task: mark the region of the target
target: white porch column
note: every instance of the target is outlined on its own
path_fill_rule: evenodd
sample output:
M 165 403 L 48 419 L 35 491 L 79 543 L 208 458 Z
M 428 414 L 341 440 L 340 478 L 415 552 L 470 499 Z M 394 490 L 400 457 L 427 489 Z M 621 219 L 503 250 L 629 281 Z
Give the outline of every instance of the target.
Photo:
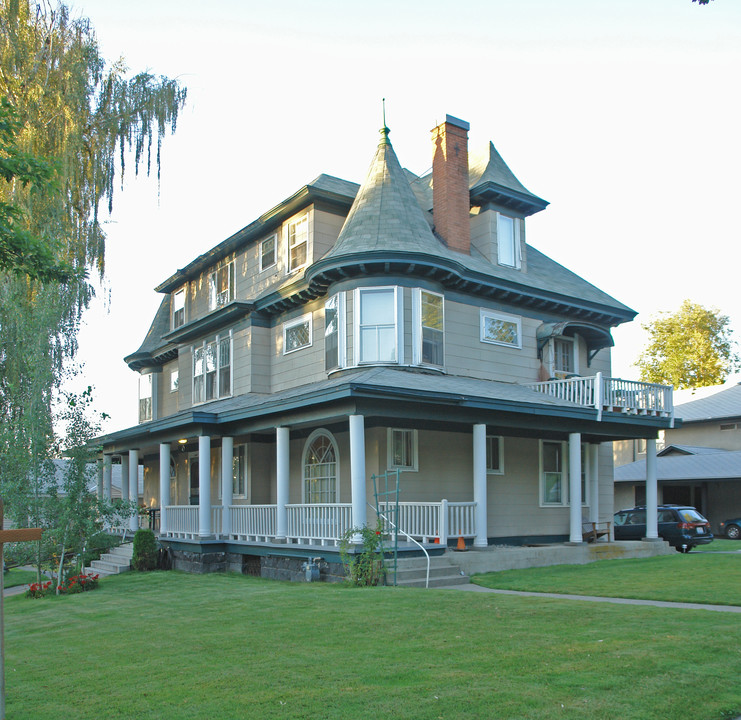
M 198 535 L 203 538 L 211 536 L 211 488 L 210 465 L 210 436 L 200 435 L 198 441 L 198 462 L 199 484 L 199 526 Z
M 233 437 L 222 437 L 221 458 L 222 511 L 222 535 L 228 539 L 231 533 L 231 524 L 230 507 L 233 503 L 233 465 L 234 461 L 233 446 Z
M 366 499 L 365 465 L 364 415 L 349 415 L 351 478 L 352 526 L 361 528 L 366 526 L 367 522 Z M 358 535 L 355 539 L 356 542 L 362 542 L 362 538 Z
M 277 507 L 276 514 L 276 540 L 286 540 L 288 527 L 287 517 L 287 506 L 289 499 L 290 433 L 288 427 L 277 427 L 276 432 L 276 473 L 277 477 L 276 498 Z
M 569 494 L 570 516 L 570 542 L 582 544 L 583 540 L 582 519 L 581 474 L 581 433 L 569 433 Z
M 647 439 L 646 444 L 646 539 L 651 540 L 658 540 L 657 507 L 658 503 L 656 457 L 656 443 L 655 439 Z
M 124 501 L 129 501 L 129 484 L 128 480 L 129 474 L 129 458 L 128 454 L 121 454 L 121 496 Z
M 589 494 L 590 500 L 590 513 L 589 518 L 591 522 L 599 522 L 599 444 L 590 444 L 588 447 L 589 474 L 590 490 Z
M 159 477 L 160 511 L 160 535 L 165 535 L 167 532 L 167 513 L 166 508 L 171 504 L 170 493 L 170 474 L 171 448 L 168 442 L 159 444 Z
M 487 504 L 486 444 L 486 424 L 474 424 L 473 429 L 473 497 L 475 504 L 475 527 L 476 533 L 473 545 L 477 547 L 488 547 Z
M 129 492 L 129 498 L 138 506 L 138 484 L 139 466 L 138 449 L 129 450 L 129 470 L 128 474 Z M 134 532 L 139 529 L 139 522 L 138 513 L 136 510 L 131 516 L 129 520 L 129 529 Z
M 103 464 L 103 497 L 106 501 L 110 502 L 112 494 L 112 456 L 108 454 L 104 455 Z

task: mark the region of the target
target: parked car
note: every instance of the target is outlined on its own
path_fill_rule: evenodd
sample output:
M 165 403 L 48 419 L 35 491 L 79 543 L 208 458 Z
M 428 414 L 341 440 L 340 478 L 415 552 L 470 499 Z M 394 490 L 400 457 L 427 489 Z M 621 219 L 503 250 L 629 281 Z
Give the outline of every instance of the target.
M 726 535 L 730 539 L 737 539 L 741 538 L 741 518 L 737 518 L 735 519 L 730 519 L 720 523 L 720 531 Z
M 710 530 L 710 523 L 694 507 L 674 505 L 662 505 L 657 508 L 658 532 L 659 537 L 666 541 L 679 552 L 688 552 L 695 546 L 712 542 L 713 536 Z M 614 516 L 614 534 L 616 540 L 640 540 L 646 536 L 646 509 L 644 505 L 616 512 Z

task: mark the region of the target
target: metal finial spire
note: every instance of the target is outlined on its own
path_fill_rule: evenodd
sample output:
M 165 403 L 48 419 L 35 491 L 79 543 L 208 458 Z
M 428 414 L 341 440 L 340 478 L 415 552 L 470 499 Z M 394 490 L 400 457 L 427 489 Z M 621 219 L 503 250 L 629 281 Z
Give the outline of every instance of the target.
M 383 126 L 380 131 L 382 137 L 381 144 L 390 144 L 388 137 L 390 130 L 387 126 L 386 123 L 385 102 L 385 98 L 382 98 L 383 118 Z

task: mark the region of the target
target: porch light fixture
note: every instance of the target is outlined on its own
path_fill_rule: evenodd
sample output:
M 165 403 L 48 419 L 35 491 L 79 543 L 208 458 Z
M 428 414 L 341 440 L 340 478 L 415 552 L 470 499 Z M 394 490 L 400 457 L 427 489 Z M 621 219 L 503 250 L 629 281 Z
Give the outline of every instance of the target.
M 187 439 L 183 438 L 184 439 L 179 439 L 178 442 L 179 444 L 184 445 L 187 443 Z

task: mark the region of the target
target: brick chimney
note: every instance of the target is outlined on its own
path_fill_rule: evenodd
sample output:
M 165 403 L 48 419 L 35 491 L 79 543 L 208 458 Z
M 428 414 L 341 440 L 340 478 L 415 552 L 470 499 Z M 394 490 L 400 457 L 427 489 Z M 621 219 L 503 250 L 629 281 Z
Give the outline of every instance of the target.
M 469 123 L 447 114 L 444 122 L 432 130 L 433 148 L 433 218 L 435 230 L 444 240 L 451 249 L 470 255 L 470 205 L 468 163 L 468 137 Z

